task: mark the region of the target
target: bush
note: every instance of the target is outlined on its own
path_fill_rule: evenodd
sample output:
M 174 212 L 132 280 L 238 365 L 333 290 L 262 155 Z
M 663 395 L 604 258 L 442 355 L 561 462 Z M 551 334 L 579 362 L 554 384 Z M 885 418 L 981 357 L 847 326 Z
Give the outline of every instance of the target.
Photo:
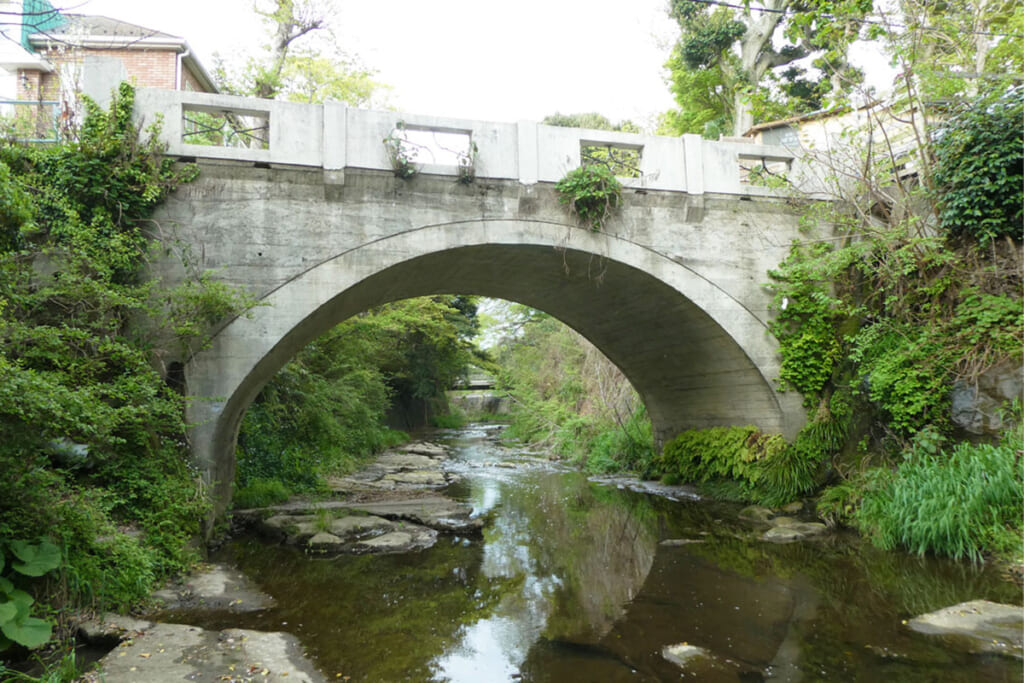
M 602 224 L 621 203 L 621 184 L 608 166 L 595 164 L 582 166 L 572 170 L 556 183 L 556 190 L 560 203 L 567 206 L 570 212 L 594 231 L 600 230 Z
M 754 426 L 739 427 L 717 427 L 701 430 L 689 430 L 680 434 L 666 444 L 661 454 L 652 460 L 652 470 L 648 474 L 658 477 L 668 476 L 682 482 L 698 484 L 723 480 L 732 480 L 744 483 L 751 495 L 756 484 L 763 476 L 765 462 L 780 455 L 786 448 L 786 441 L 780 435 L 764 435 Z
M 1005 236 L 1020 241 L 1024 238 L 1024 139 L 1021 122 L 1024 117 L 1024 88 L 1018 86 L 995 97 L 987 93 L 971 102 L 940 129 L 935 145 L 936 165 L 933 177 L 937 190 L 940 223 L 946 232 L 953 237 L 967 237 L 985 246 L 992 240 Z
M 175 335 L 166 325 L 165 306 L 173 306 L 176 300 L 154 282 L 141 282 L 149 245 L 142 228 L 155 208 L 177 184 L 194 178 L 195 167 L 164 158 L 154 130 L 143 136 L 131 121 L 133 89 L 123 83 L 109 113 L 88 102 L 86 119 L 76 141 L 50 146 L 0 145 L 0 243 L 0 449 L 0 538 L 49 538 L 64 555 L 56 583 L 37 598 L 52 611 L 124 609 L 147 597 L 154 583 L 196 560 L 192 546 L 208 508 L 195 472 L 188 466 L 183 398 L 171 390 L 153 366 L 154 343 Z M 208 318 L 237 313 L 232 293 L 200 281 L 191 291 L 213 307 Z M 37 269 L 41 262 L 56 271 L 49 275 Z
M 1007 538 L 1016 538 L 1016 554 L 1020 553 L 1020 534 L 1024 512 L 1024 464 L 1019 455 L 1024 444 L 1021 433 L 1019 429 L 1007 435 L 999 445 L 959 443 L 950 454 L 931 455 L 927 447 L 915 446 L 894 472 L 876 469 L 864 492 L 862 504 L 856 515 L 857 525 L 879 546 L 886 549 L 902 546 L 918 554 L 932 553 L 981 561 L 986 550 L 1005 549 Z

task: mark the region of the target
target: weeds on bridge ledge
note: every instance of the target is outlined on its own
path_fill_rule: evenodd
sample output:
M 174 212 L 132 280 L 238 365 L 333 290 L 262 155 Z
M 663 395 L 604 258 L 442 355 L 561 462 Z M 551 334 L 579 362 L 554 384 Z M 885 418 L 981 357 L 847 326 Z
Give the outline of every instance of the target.
M 621 183 L 607 166 L 594 164 L 581 166 L 568 172 L 555 186 L 560 203 L 567 206 L 569 211 L 594 231 L 600 230 L 602 224 L 621 203 Z
M 409 179 L 413 177 L 420 171 L 415 162 L 417 151 L 407 137 L 405 133 L 405 125 L 403 121 L 399 121 L 391 132 L 383 140 L 384 145 L 395 176 L 404 179 Z
M 476 162 L 478 154 L 478 148 L 475 142 L 470 141 L 469 145 L 467 149 L 456 153 L 457 181 L 460 184 L 467 185 L 471 184 L 475 181 L 476 169 Z

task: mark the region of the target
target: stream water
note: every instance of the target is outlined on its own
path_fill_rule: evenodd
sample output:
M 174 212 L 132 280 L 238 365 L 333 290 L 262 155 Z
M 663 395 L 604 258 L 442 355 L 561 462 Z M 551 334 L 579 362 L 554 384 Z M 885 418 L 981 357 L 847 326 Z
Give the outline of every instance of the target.
M 497 444 L 495 427 L 477 425 L 431 438 L 448 441 L 454 449 L 451 467 L 463 477 L 445 493 L 470 502 L 486 522 L 482 538 L 443 537 L 434 548 L 412 554 L 318 559 L 295 549 L 249 538 L 227 544 L 216 559 L 239 567 L 281 606 L 249 615 L 207 613 L 184 616 L 197 625 L 290 631 L 299 637 L 329 680 L 498 682 L 503 681 L 745 681 L 1022 681 L 1022 662 L 997 656 L 961 654 L 940 640 L 912 632 L 901 622 L 913 616 L 974 598 L 1020 604 L 1022 591 L 988 568 L 878 551 L 848 534 L 784 545 L 761 542 L 758 529 L 738 519 L 739 507 L 635 492 L 614 483 L 595 483 L 579 473 Z M 687 672 L 662 657 L 663 647 L 684 642 L 710 650 L 717 664 Z

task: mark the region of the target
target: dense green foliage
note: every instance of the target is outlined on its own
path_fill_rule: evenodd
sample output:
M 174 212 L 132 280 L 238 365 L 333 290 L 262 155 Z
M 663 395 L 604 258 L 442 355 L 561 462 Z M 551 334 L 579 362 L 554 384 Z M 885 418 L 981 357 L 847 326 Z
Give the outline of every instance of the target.
M 31 615 L 31 607 L 35 600 L 29 593 L 16 587 L 15 582 L 24 577 L 41 577 L 59 567 L 61 560 L 60 548 L 45 539 L 38 543 L 31 543 L 20 540 L 11 541 L 7 544 L 13 560 L 10 564 L 11 571 L 7 577 L 0 576 L 0 652 L 16 643 L 26 647 L 37 647 L 49 641 L 52 634 L 52 628 L 49 622 Z M 6 568 L 5 554 L 0 546 L 0 572 Z
M 644 474 L 649 477 L 659 477 L 667 483 L 694 483 L 715 495 L 775 506 L 794 500 L 815 488 L 822 460 L 815 446 L 813 433 L 802 434 L 795 444 L 789 444 L 779 435 L 762 434 L 755 426 L 723 427 L 686 431 L 678 435 L 664 446 L 662 453 L 651 460 Z
M 517 319 L 514 326 L 518 333 L 504 338 L 496 359 L 501 369 L 499 384 L 512 397 L 513 407 L 508 436 L 550 449 L 558 457 L 563 457 L 591 472 L 641 471 L 653 453 L 653 440 L 650 421 L 642 404 L 629 383 L 611 363 L 584 339 L 554 318 L 532 309 L 514 305 L 508 317 Z
M 1024 241 L 1024 148 L 1021 137 L 1021 127 L 1024 120 L 1024 87 L 1019 86 L 995 97 L 988 96 L 975 99 L 940 126 L 937 140 L 934 144 L 936 168 L 932 179 L 939 191 L 940 225 L 949 235 L 976 240 L 982 247 L 1002 236 Z
M 195 170 L 164 159 L 153 132 L 143 137 L 130 120 L 134 91 L 123 84 L 108 114 L 88 102 L 87 117 L 77 139 L 52 147 L 0 146 L 0 197 L 5 198 L 0 224 L 0 459 L 0 535 L 13 549 L 16 542 L 46 540 L 59 547 L 62 561 L 47 593 L 38 595 L 43 608 L 66 619 L 73 608 L 122 609 L 147 596 L 155 581 L 187 566 L 195 557 L 188 544 L 199 532 L 207 504 L 186 456 L 183 398 L 170 389 L 154 366 L 157 341 L 174 335 L 168 327 L 185 315 L 175 292 L 139 278 L 149 247 L 142 228 L 151 212 L 175 185 L 194 176 Z M 209 291 L 194 283 L 188 315 L 200 310 L 237 311 L 237 301 L 224 290 Z M 201 343 L 201 330 L 191 329 L 188 338 Z
M 865 483 L 862 502 L 856 514 L 857 523 L 883 548 L 905 547 L 919 554 L 934 552 L 958 558 L 966 557 L 976 561 L 981 560 L 985 551 L 1002 551 L 1012 556 L 1021 552 L 1021 520 L 1024 515 L 1024 461 L 1020 456 L 1024 446 L 1020 428 L 1010 431 L 999 445 L 959 443 L 950 450 L 937 452 L 921 443 L 915 444 L 895 470 L 873 470 Z
M 1008 447 L 953 445 L 945 453 L 934 445 L 955 433 L 950 402 L 955 381 L 972 387 L 991 369 L 1020 367 L 1024 354 L 1024 302 L 1020 269 L 1022 185 L 1022 101 L 1018 88 L 976 97 L 936 126 L 914 153 L 915 175 L 906 174 L 907 157 L 874 154 L 854 162 L 873 171 L 836 184 L 837 202 L 812 208 L 809 218 L 831 222 L 841 240 L 795 244 L 789 257 L 771 274 L 776 316 L 771 326 L 782 351 L 781 387 L 800 391 L 814 414 L 810 428 L 833 434 L 817 441 L 817 460 L 830 463 L 845 480 L 823 496 L 822 510 L 831 521 L 854 523 L 880 545 L 975 558 L 993 550 L 1021 557 L 1020 482 L 1007 458 Z M 860 443 L 843 447 L 849 435 Z M 858 419 L 842 419 L 851 409 Z M 851 133 L 851 146 L 863 140 Z
M 468 341 L 476 334 L 476 305 L 470 297 L 440 296 L 406 300 L 386 305 L 346 320 L 306 347 L 269 382 L 245 415 L 238 440 L 235 504 L 241 507 L 275 503 L 293 493 L 321 490 L 325 476 L 350 471 L 372 454 L 407 437 L 388 427 L 389 412 L 423 412 L 414 416 L 416 425 L 426 426 L 431 408 L 444 409 L 444 395 L 471 362 L 478 361 Z
M 569 171 L 555 186 L 560 204 L 567 206 L 569 211 L 592 230 L 599 230 L 604 222 L 621 203 L 621 184 L 610 167 L 600 164 L 588 164 Z
M 843 100 L 847 88 L 861 80 L 861 74 L 846 61 L 848 45 L 859 37 L 865 24 L 860 20 L 872 11 L 872 0 L 838 0 L 826 2 L 797 2 L 793 0 L 766 0 L 759 8 L 744 3 L 728 4 L 709 3 L 698 0 L 671 0 L 667 12 L 680 29 L 668 62 L 669 86 L 679 107 L 664 114 L 661 129 L 667 134 L 697 133 L 714 140 L 721 135 L 742 135 L 752 124 L 818 110 Z

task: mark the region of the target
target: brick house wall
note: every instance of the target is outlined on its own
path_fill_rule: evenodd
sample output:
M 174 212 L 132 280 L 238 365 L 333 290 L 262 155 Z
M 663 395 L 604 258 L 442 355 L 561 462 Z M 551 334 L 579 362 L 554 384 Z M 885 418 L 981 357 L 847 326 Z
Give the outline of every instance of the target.
M 128 75 L 135 84 L 141 87 L 151 87 L 167 89 L 183 89 L 175 82 L 178 58 L 178 54 L 173 51 L 163 50 L 89 49 L 72 54 L 67 54 L 56 51 L 45 51 L 40 53 L 43 57 L 57 68 L 54 72 L 42 75 L 42 91 L 36 83 L 26 90 L 32 93 L 42 92 L 55 97 L 58 93 L 58 80 L 60 76 L 60 65 L 79 60 L 83 54 L 101 57 L 115 58 L 122 62 Z M 185 68 L 184 73 L 185 89 L 194 90 L 203 90 L 197 79 Z M 34 79 L 38 80 L 40 73 L 35 71 L 21 71 L 18 78 L 23 72 L 31 82 Z M 41 99 L 53 99 L 48 96 Z M 28 99 L 39 99 L 34 96 Z

